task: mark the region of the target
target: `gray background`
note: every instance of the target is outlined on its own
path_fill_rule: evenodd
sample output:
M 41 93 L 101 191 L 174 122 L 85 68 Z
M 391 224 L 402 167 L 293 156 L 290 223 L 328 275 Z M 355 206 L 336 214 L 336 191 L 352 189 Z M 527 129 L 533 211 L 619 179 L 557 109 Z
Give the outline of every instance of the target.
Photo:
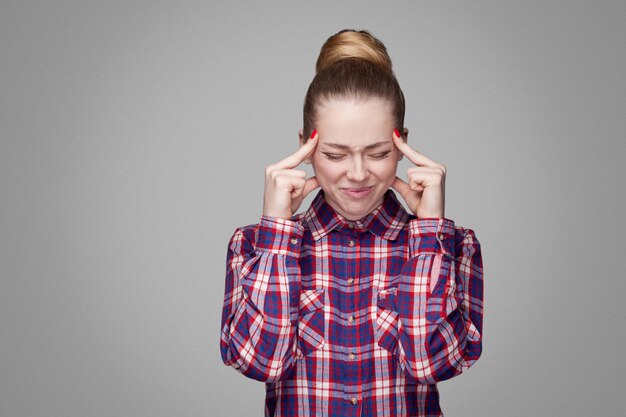
M 448 168 L 446 216 L 475 231 L 482 244 L 486 286 L 483 358 L 465 374 L 439 385 L 446 416 L 622 416 L 625 408 L 625 226 L 624 167 L 626 119 L 626 2 L 608 1 L 296 2 L 55 1 L 3 1 L 0 5 L 0 276 L 0 415 L 5 416 L 262 416 L 264 387 L 220 363 L 218 344 L 227 241 L 237 226 L 257 222 L 262 208 L 263 167 L 295 151 L 304 95 L 322 42 L 342 28 L 368 29 L 386 44 L 408 101 L 406 122 L 411 145 Z

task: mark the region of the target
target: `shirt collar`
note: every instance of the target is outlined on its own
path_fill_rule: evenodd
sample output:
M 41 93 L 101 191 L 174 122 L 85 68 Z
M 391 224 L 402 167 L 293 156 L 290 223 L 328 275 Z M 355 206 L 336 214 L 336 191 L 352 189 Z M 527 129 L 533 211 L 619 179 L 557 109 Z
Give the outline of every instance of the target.
M 319 191 L 312 202 L 308 210 L 303 214 L 302 219 L 303 226 L 310 229 L 314 240 L 318 240 L 335 229 L 340 229 L 344 227 L 352 228 L 359 232 L 364 231 L 368 231 L 380 237 L 390 240 L 395 240 L 401 230 L 409 219 L 409 215 L 404 208 L 399 202 L 394 192 L 390 189 L 384 194 L 383 203 L 362 219 L 355 221 L 348 220 L 338 213 L 325 201 L 323 189 Z

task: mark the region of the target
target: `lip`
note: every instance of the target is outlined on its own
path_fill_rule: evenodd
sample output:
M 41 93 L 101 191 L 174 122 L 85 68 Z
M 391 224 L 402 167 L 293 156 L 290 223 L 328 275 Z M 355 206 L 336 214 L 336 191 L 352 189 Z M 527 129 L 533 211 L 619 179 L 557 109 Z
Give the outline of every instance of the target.
M 342 192 L 348 196 L 354 199 L 359 199 L 363 198 L 367 196 L 372 192 L 373 188 L 373 186 L 368 187 L 348 188 L 341 188 Z

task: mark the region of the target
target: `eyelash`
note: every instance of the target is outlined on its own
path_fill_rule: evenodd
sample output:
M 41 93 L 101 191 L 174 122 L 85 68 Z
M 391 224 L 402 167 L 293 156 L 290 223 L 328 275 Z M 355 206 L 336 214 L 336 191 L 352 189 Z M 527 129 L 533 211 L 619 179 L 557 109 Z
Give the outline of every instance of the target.
M 327 158 L 328 159 L 332 161 L 338 161 L 342 159 L 344 157 L 342 156 L 338 156 L 331 154 L 324 154 Z
M 389 156 L 389 155 L 391 151 L 387 151 L 377 154 L 371 155 L 371 157 L 377 160 L 381 160 L 384 159 Z M 341 155 L 337 155 L 324 153 L 324 154 L 327 158 L 328 159 L 332 161 L 340 161 L 345 156 Z
M 384 159 L 390 155 L 391 151 L 387 151 L 378 154 L 372 155 L 373 158 L 378 159 Z

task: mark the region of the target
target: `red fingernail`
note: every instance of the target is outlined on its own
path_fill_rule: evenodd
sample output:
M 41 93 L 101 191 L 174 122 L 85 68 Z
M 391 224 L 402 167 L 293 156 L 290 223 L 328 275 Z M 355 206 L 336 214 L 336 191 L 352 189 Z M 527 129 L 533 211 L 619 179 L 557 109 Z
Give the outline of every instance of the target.
M 312 139 L 315 135 L 317 132 L 317 131 L 315 128 L 311 134 L 309 139 Z
M 394 128 L 394 132 L 396 136 L 401 137 L 399 130 L 396 128 Z

